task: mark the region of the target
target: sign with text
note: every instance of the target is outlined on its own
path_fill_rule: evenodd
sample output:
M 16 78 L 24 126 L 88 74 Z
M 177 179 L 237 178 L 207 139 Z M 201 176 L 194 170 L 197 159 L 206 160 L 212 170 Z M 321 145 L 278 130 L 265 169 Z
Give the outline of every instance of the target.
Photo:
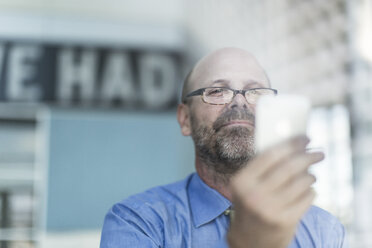
M 177 100 L 177 92 L 179 87 L 182 56 L 180 52 L 154 49 L 127 49 L 85 46 L 84 45 L 70 46 L 54 44 L 26 42 L 0 41 L 0 102 L 41 102 L 77 106 L 119 106 L 127 108 L 146 109 L 164 109 L 174 106 Z

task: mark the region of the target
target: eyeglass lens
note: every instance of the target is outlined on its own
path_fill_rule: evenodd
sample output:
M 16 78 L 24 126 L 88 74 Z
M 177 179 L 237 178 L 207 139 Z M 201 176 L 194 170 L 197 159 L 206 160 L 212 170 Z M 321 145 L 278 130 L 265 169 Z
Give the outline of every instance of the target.
M 203 94 L 203 98 L 205 102 L 213 104 L 225 104 L 231 102 L 231 101 L 234 96 L 234 91 L 230 89 L 224 88 L 206 88 Z M 273 90 L 269 89 L 252 89 L 254 90 L 249 90 L 245 92 L 245 96 L 248 102 L 251 103 L 256 103 L 259 98 L 264 95 L 273 95 L 275 94 Z

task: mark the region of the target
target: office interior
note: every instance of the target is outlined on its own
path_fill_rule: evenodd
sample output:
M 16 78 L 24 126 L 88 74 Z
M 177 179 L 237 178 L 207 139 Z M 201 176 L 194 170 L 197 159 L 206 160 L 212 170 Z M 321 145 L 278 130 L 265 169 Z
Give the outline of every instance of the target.
M 281 0 L 277 1 L 263 0 L 104 0 L 0 0 L 0 248 L 87 248 L 99 246 L 100 234 L 105 214 L 114 203 L 154 186 L 170 183 L 183 178 L 194 171 L 194 150 L 191 138 L 182 136 L 176 118 L 176 110 L 184 77 L 196 61 L 202 56 L 215 49 L 228 46 L 240 47 L 253 53 L 265 69 L 274 88 L 278 89 L 280 94 L 297 94 L 307 96 L 312 103 L 307 132 L 311 140 L 310 146 L 325 151 L 326 159 L 311 169 L 318 179 L 314 185 L 317 195 L 314 203 L 337 216 L 346 228 L 349 246 L 353 248 L 372 247 L 372 111 L 372 0 Z

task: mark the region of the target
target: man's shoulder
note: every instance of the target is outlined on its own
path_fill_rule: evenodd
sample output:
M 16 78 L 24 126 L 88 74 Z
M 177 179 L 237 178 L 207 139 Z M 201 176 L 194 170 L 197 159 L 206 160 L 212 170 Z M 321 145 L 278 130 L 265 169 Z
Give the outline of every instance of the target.
M 187 190 L 187 186 L 189 181 L 193 174 L 189 175 L 189 176 L 182 180 L 169 184 L 154 187 L 147 190 L 143 192 L 133 195 L 117 203 L 112 207 L 111 211 L 122 217 L 129 215 L 134 216 L 132 215 L 151 216 L 151 215 L 162 216 L 167 215 L 167 213 L 177 211 L 184 211 L 188 207 Z
M 128 204 L 132 205 L 136 205 L 140 204 L 141 205 L 145 204 L 149 202 L 151 203 L 155 203 L 159 201 L 162 202 L 173 202 L 175 198 L 181 197 L 186 193 L 187 187 L 188 182 L 191 175 L 184 179 L 179 181 L 164 185 L 157 186 L 149 189 L 145 191 L 131 196 L 123 200 L 122 202 Z
M 311 239 L 314 244 L 322 244 L 323 247 L 326 243 L 326 247 L 342 247 L 344 241 L 345 235 L 345 230 L 343 226 L 339 220 L 333 215 L 327 211 L 319 207 L 315 206 L 311 206 L 310 208 L 301 220 L 300 231 L 299 235 L 303 237 L 307 237 Z
M 314 225 L 317 226 L 325 226 L 323 225 L 330 226 L 336 226 L 341 225 L 340 221 L 333 215 L 329 212 L 319 207 L 313 205 L 310 208 L 305 215 L 304 214 L 303 220 L 310 222 Z

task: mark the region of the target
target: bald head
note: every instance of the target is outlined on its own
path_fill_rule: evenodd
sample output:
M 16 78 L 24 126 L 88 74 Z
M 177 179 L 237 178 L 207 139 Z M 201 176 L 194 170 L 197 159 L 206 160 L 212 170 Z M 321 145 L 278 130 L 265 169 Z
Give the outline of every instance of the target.
M 264 70 L 253 55 L 245 50 L 238 48 L 230 47 L 219 49 L 203 57 L 192 69 L 185 79 L 182 94 L 183 101 L 188 93 L 199 88 L 211 86 L 216 82 L 233 83 L 233 81 L 245 82 L 253 84 L 258 84 L 261 86 L 269 87 L 269 80 Z

